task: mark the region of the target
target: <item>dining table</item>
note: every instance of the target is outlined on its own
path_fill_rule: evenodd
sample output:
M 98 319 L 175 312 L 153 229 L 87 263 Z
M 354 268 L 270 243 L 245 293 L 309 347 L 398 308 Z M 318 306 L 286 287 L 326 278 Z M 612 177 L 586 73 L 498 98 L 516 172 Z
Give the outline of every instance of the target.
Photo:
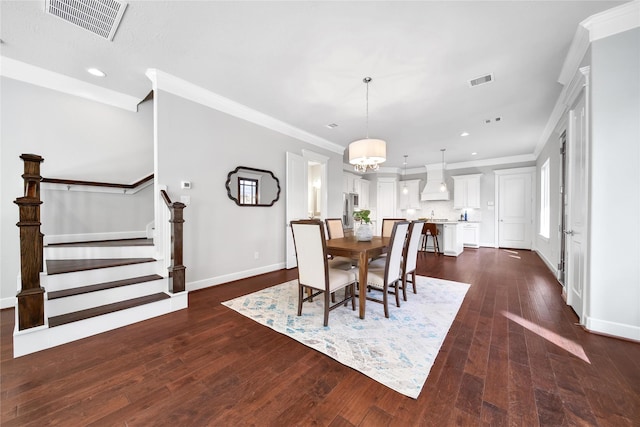
M 347 257 L 358 260 L 360 289 L 359 294 L 359 318 L 365 319 L 366 288 L 369 260 L 378 256 L 385 252 L 390 242 L 390 237 L 373 236 L 370 241 L 360 241 L 353 235 L 348 237 L 336 238 L 326 240 L 326 247 L 328 255 Z

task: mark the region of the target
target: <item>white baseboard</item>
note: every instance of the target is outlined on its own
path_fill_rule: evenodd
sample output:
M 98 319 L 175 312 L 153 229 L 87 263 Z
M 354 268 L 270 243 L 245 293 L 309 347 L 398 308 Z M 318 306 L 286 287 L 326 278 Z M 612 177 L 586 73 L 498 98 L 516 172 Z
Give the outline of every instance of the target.
M 189 292 L 237 280 L 257 275 L 279 270 L 285 268 L 285 262 L 270 265 L 228 274 L 202 280 L 191 282 L 187 282 L 186 288 Z
M 624 338 L 640 342 L 640 327 L 638 326 L 625 324 L 587 317 L 585 324 L 586 329 L 592 332 L 600 333 L 616 337 Z
M 537 250 L 534 250 L 540 258 L 553 273 L 556 278 L 558 277 L 558 271 L 557 267 L 546 258 L 543 253 Z
M 71 234 L 63 235 L 44 235 L 44 245 L 60 243 L 81 242 L 90 241 L 113 240 L 126 239 L 147 238 L 146 230 L 139 231 L 116 232 L 100 233 Z

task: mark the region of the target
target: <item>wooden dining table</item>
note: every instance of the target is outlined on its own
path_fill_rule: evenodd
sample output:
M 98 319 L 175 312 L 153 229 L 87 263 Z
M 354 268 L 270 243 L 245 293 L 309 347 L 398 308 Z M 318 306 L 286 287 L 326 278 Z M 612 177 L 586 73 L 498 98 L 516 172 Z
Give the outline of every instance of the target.
M 326 246 L 328 254 L 335 256 L 349 257 L 358 260 L 359 264 L 359 280 L 360 284 L 359 299 L 359 318 L 365 319 L 366 289 L 369 260 L 378 256 L 385 252 L 390 242 L 390 238 L 386 237 L 374 236 L 371 241 L 358 241 L 354 235 L 350 237 L 336 238 L 326 240 Z

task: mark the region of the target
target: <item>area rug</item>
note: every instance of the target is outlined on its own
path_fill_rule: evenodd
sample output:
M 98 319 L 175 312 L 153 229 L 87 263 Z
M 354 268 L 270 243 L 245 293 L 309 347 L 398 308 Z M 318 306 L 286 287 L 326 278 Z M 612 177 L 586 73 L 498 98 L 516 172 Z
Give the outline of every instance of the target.
M 442 344 L 470 285 L 463 283 L 419 276 L 416 281 L 418 294 L 408 291 L 408 301 L 401 301 L 401 307 L 395 307 L 395 297 L 390 296 L 390 318 L 385 318 L 382 305 L 368 300 L 366 305 L 365 320 L 359 319 L 357 310 L 352 312 L 351 305 L 330 311 L 328 327 L 323 327 L 323 297 L 303 304 L 302 316 L 297 316 L 297 279 L 225 302 L 224 305 L 253 320 L 316 350 L 402 394 L 416 399 L 420 393 Z

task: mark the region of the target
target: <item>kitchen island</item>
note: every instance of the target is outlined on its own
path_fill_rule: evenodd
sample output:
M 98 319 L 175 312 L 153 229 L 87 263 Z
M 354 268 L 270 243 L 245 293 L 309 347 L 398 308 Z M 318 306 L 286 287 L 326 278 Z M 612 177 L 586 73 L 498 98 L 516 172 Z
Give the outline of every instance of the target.
M 458 256 L 464 251 L 463 238 L 463 231 L 462 227 L 464 222 L 455 220 L 439 219 L 432 219 L 424 218 L 427 222 L 436 224 L 438 231 L 438 239 L 442 253 L 447 256 Z M 430 245 L 426 247 L 426 251 L 434 251 L 431 238 L 429 241 Z

